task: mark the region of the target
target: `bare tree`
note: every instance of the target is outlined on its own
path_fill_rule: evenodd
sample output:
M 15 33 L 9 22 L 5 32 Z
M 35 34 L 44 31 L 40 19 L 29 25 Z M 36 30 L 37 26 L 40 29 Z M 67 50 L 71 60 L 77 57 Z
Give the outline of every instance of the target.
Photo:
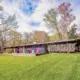
M 72 12 L 71 5 L 70 3 L 64 2 L 65 3 L 61 3 L 58 7 L 57 10 L 52 9 L 48 11 L 48 13 L 44 15 L 44 19 L 45 23 L 53 30 L 57 30 L 56 31 L 58 34 L 60 39 L 68 39 L 68 28 L 71 23 L 75 20 L 75 16 L 70 12 Z M 59 20 L 58 21 L 57 17 L 60 16 Z
M 5 17 L 5 14 L 2 6 L 0 6 L 0 22 L 1 20 L 0 29 L 0 46 L 2 49 L 6 46 L 7 38 L 9 30 L 14 29 L 16 29 L 18 27 L 16 19 L 16 16 L 15 15 L 11 16 Z
M 7 46 L 11 46 L 9 47 L 14 46 L 18 46 L 22 45 L 22 35 L 18 32 L 14 30 L 10 30 L 7 37 L 8 37 L 7 44 Z
M 31 33 L 24 32 L 23 37 L 23 44 L 26 45 L 24 44 L 29 44 L 34 42 L 34 35 L 35 34 Z

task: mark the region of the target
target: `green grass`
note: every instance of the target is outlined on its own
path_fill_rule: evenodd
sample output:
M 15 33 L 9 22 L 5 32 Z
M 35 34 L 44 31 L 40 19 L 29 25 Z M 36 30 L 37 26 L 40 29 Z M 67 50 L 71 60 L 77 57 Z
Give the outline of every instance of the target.
M 0 55 L 0 80 L 80 80 L 80 54 L 47 54 L 49 55 L 44 55 L 32 57 L 20 56 L 16 56 L 4 55 Z

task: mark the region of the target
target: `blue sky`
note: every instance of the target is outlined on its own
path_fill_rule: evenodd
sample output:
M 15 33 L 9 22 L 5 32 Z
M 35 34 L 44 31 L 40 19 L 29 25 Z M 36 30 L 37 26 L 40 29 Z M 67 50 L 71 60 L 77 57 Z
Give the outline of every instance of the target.
M 80 22 L 80 18 L 79 16 L 80 12 L 80 8 L 79 10 L 80 6 L 79 3 L 80 5 L 80 0 L 4 0 L 2 3 L 3 8 L 4 6 L 4 11 L 9 14 L 11 15 L 16 14 L 17 18 L 18 23 L 19 21 L 19 26 L 20 26 L 18 30 L 18 31 L 22 32 L 26 31 L 27 32 L 31 32 L 36 30 L 40 30 L 44 31 L 49 32 L 49 28 L 48 30 L 44 22 L 43 21 L 43 17 L 45 13 L 47 13 L 48 10 L 52 8 L 56 8 L 56 6 L 58 6 L 61 2 L 68 1 L 72 3 L 72 8 L 74 8 L 73 13 L 76 17 L 77 17 L 75 21 L 78 25 Z
M 30 0 L 25 0 L 25 3 L 23 0 L 22 4 L 24 5 L 20 6 L 20 8 L 26 15 L 31 16 L 34 12 L 37 6 L 38 6 L 39 0 L 32 0 L 34 1 Z
M 22 1 L 21 1 L 19 5 L 19 9 L 23 11 L 26 15 L 31 16 L 34 12 L 36 8 L 37 7 L 40 0 L 24 0 Z M 14 0 L 7 0 L 8 3 L 12 4 L 18 1 Z

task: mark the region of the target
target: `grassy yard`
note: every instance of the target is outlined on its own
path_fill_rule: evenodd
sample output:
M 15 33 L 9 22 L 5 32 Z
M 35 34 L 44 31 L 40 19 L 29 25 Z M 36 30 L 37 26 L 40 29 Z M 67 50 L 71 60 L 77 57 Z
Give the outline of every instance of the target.
M 0 80 L 80 80 L 80 54 L 47 54 L 49 55 L 44 55 L 32 57 L 20 56 L 16 56 L 4 55 L 0 55 Z

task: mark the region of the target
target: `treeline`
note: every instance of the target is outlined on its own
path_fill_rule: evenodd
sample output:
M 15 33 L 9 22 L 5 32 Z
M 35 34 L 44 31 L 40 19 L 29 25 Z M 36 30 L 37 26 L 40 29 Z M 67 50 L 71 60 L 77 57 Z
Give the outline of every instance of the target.
M 55 30 L 58 37 L 58 39 L 62 40 L 65 39 L 67 40 L 68 39 L 78 38 L 77 31 L 77 26 L 79 26 L 75 23 L 74 22 L 76 19 L 75 15 L 71 13 L 74 13 L 71 11 L 73 11 L 71 3 L 67 2 L 65 2 L 61 3 L 59 6 L 58 5 L 56 9 L 53 8 L 48 11 L 49 12 L 44 15 L 44 20 L 49 29 L 51 29 L 52 32 L 55 32 Z
M 49 41 L 49 36 L 44 32 L 45 33 L 45 37 L 42 38 L 42 35 L 41 38 L 39 38 L 41 37 L 36 34 L 34 33 L 36 32 L 30 33 L 25 32 L 22 34 L 16 31 L 12 30 L 11 30 L 7 36 L 8 36 L 8 37 L 7 41 L 6 46 L 20 46 L 29 44 L 42 43 L 48 41 Z
M 12 15 L 7 14 L 4 10 L 2 6 L 0 6 L 0 49 L 3 50 L 3 48 L 7 45 L 7 41 L 8 43 L 10 38 L 10 33 L 12 30 L 16 30 L 18 28 L 18 24 L 16 18 L 16 14 Z M 3 0 L 0 1 L 1 2 Z

